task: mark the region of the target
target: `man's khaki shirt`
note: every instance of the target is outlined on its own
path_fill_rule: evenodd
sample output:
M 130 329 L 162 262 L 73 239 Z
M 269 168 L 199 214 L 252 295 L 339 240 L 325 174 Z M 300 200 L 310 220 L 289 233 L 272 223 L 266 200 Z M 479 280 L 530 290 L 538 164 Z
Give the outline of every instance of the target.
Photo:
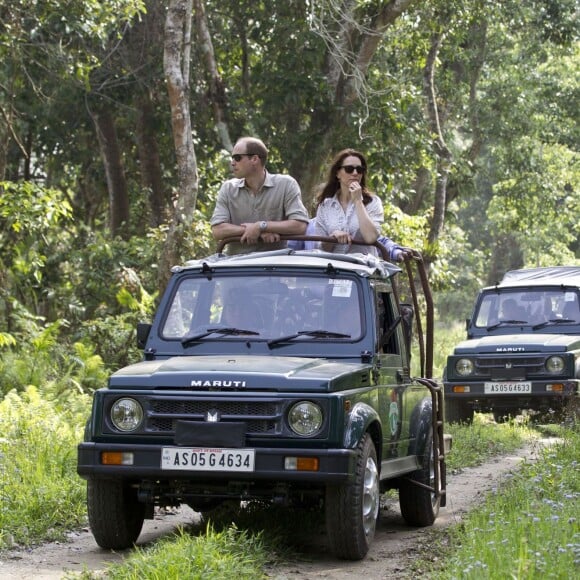
M 307 211 L 303 203 L 299 186 L 295 179 L 290 176 L 281 174 L 271 174 L 266 172 L 265 181 L 260 191 L 255 195 L 245 186 L 245 179 L 235 178 L 225 181 L 219 190 L 215 208 L 209 224 L 213 226 L 223 223 L 229 223 L 237 225 L 265 221 L 281 221 L 293 219 L 307 223 L 309 219 Z M 229 243 L 224 250 L 229 254 L 234 254 L 277 249 L 286 247 L 286 241 L 272 244 L 261 243 L 252 245 L 247 244 Z

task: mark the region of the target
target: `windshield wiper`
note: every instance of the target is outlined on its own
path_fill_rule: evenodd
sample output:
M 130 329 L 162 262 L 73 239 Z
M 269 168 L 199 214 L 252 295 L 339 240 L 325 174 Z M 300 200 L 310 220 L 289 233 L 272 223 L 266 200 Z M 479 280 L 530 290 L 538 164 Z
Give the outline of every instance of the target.
M 542 328 L 548 326 L 560 324 L 570 324 L 577 323 L 578 321 L 567 318 L 564 318 L 560 319 L 551 319 L 535 325 L 531 329 L 534 330 Z
M 350 334 L 341 333 L 324 330 L 309 330 L 307 331 L 301 331 L 285 336 L 270 340 L 267 344 L 270 348 L 274 346 L 279 344 L 293 341 L 296 338 L 303 336 L 309 336 L 315 338 L 351 338 Z
M 261 333 L 245 329 L 241 329 L 233 327 L 210 327 L 202 332 L 196 333 L 190 336 L 182 338 L 182 346 L 186 347 L 204 338 L 213 334 L 230 335 L 242 335 L 247 336 L 252 335 L 256 336 Z
M 487 331 L 490 331 L 505 325 L 528 324 L 528 321 L 518 320 L 513 320 L 509 319 L 511 320 L 503 320 L 486 328 Z

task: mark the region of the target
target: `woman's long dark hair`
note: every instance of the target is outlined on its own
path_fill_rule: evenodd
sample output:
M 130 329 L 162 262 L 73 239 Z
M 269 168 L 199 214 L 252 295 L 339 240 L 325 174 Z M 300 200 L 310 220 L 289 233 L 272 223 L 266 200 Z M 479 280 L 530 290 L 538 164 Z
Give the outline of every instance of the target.
M 322 203 L 324 199 L 333 197 L 340 188 L 340 183 L 338 179 L 337 174 L 341 167 L 345 158 L 351 156 L 358 157 L 362 165 L 366 170 L 367 166 L 366 160 L 363 154 L 351 148 L 347 148 L 337 153 L 329 170 L 327 180 L 316 198 L 316 208 Z M 363 202 L 366 206 L 372 199 L 372 195 L 366 186 L 366 171 L 362 175 L 360 183 L 363 194 Z

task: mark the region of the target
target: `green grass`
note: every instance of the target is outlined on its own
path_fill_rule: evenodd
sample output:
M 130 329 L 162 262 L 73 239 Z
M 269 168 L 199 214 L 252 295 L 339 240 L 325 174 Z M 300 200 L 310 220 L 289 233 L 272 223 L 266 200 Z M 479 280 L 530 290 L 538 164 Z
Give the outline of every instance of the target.
M 475 413 L 473 423 L 469 425 L 455 423 L 445 424 L 445 432 L 451 434 L 453 438 L 453 448 L 446 461 L 448 470 L 451 474 L 455 470 L 479 465 L 493 456 L 511 452 L 521 447 L 527 442 L 538 437 L 538 433 L 527 421 L 515 420 L 500 424 L 496 424 L 491 415 Z
M 231 526 L 219 533 L 208 525 L 203 536 L 192 536 L 181 531 L 175 537 L 161 540 L 149 549 L 145 550 L 138 548 L 122 563 L 110 566 L 107 570 L 107 578 L 114 580 L 169 580 L 173 579 L 204 580 L 222 580 L 226 578 L 235 578 L 239 580 L 258 580 L 266 577 L 262 570 L 266 563 L 268 556 L 260 533 L 254 535 Z
M 435 321 L 434 336 L 433 369 L 433 377 L 438 378 L 442 378 L 448 355 L 452 354 L 454 347 L 460 342 L 466 339 L 466 335 L 465 322 L 449 322 Z
M 29 387 L 22 393 L 10 392 L 0 403 L 0 534 L 0 548 L 12 547 L 16 544 L 27 546 L 40 541 L 63 539 L 67 531 L 85 521 L 85 484 L 76 474 L 76 445 L 80 439 L 81 427 L 77 418 L 72 414 L 62 411 L 57 411 L 53 403 L 42 398 L 35 387 Z
M 577 575 L 580 565 L 580 482 L 578 454 L 580 443 L 580 429 L 576 427 L 565 431 L 563 441 L 543 450 L 542 455 L 537 462 L 523 465 L 498 492 L 488 496 L 483 506 L 470 513 L 461 525 L 450 529 L 447 540 L 438 560 L 445 565 L 431 570 L 430 577 L 439 579 L 489 580 L 506 578 L 522 580 L 559 579 L 566 580 Z M 449 546 L 457 547 L 453 551 Z

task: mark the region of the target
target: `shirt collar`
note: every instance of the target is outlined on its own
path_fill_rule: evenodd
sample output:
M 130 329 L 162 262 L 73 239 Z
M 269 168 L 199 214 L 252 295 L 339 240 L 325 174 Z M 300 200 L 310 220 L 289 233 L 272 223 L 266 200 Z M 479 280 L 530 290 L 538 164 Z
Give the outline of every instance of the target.
M 265 179 L 262 187 L 274 187 L 274 176 L 265 169 Z M 238 191 L 241 189 L 246 187 L 245 178 L 236 178 Z

